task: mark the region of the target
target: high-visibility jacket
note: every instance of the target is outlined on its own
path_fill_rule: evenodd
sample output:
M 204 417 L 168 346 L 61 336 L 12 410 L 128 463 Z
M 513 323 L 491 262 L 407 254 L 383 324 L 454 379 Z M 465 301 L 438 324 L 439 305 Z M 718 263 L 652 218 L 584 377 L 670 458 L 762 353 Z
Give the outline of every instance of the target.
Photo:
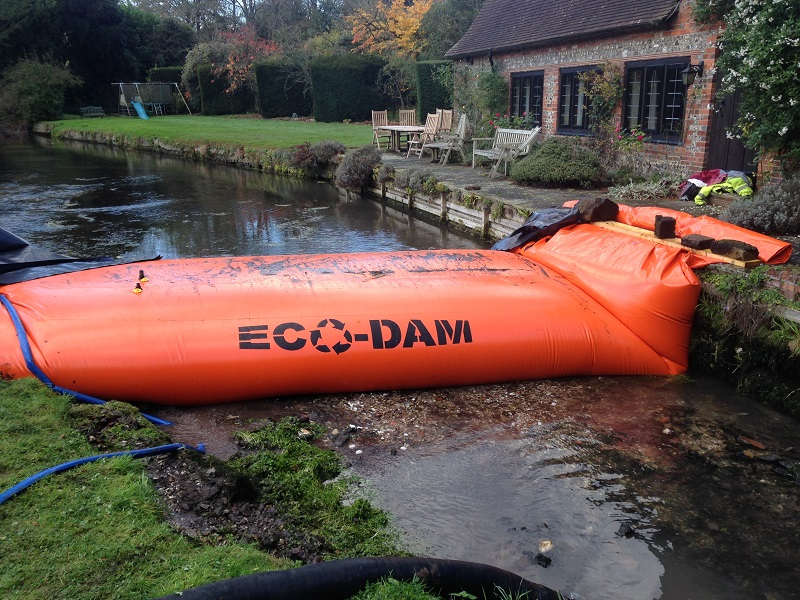
M 753 192 L 752 187 L 752 180 L 742 172 L 742 177 L 728 177 L 725 181 L 713 185 L 709 185 L 701 188 L 695 197 L 694 200 L 697 205 L 705 205 L 707 197 L 712 193 L 722 194 L 727 193 L 735 193 L 741 196 L 746 197 L 752 196 Z

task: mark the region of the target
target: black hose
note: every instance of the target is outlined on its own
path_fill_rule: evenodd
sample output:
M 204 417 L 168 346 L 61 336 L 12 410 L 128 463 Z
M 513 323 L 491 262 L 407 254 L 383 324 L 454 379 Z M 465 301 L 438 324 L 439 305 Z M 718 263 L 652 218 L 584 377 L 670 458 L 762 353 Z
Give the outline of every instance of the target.
M 526 600 L 562 600 L 558 592 L 524 579 L 516 574 L 488 565 L 463 561 L 412 557 L 382 557 L 347 559 L 308 565 L 293 569 L 253 574 L 204 585 L 163 597 L 159 600 L 347 600 L 362 590 L 369 584 L 390 577 L 400 581 L 422 580 L 430 591 L 443 597 L 465 591 L 482 600 L 501 597 L 497 592 L 502 591 L 514 598 L 527 592 Z

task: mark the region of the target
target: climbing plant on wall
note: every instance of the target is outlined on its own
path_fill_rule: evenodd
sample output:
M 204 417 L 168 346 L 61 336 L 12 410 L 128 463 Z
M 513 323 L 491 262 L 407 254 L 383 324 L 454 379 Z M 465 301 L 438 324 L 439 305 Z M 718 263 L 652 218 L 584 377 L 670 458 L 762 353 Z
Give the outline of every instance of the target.
M 508 81 L 492 70 L 484 71 L 464 66 L 457 66 L 454 70 L 455 91 L 454 96 L 454 107 L 467 114 L 470 123 L 475 125 L 476 135 L 493 135 L 494 129 L 488 123 L 498 114 L 505 114 L 508 109 Z

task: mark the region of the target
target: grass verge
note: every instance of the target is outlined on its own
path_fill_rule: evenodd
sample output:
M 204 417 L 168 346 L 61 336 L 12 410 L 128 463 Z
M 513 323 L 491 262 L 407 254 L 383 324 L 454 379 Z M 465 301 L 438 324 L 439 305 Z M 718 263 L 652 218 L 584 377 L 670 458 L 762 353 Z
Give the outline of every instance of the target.
M 164 143 L 178 145 L 211 143 L 222 146 L 262 149 L 290 148 L 307 142 L 312 144 L 328 140 L 340 141 L 349 149 L 372 144 L 372 125 L 349 123 L 323 123 L 295 120 L 282 120 L 228 116 L 203 116 L 171 115 L 144 119 L 112 116 L 100 119 L 70 119 L 50 122 L 46 124 L 51 130 L 53 137 L 58 138 L 68 131 L 88 133 L 101 133 L 132 138 L 157 139 Z
M 44 479 L 0 505 L 0 597 L 18 599 L 138 599 L 157 596 L 219 580 L 293 565 L 232 537 L 216 537 L 213 544 L 204 544 L 178 534 L 165 520 L 164 508 L 140 460 L 123 457 L 88 464 Z M 124 424 L 130 417 L 123 412 L 122 423 L 106 427 L 100 451 L 91 445 L 75 426 L 85 427 L 92 404 L 71 408 L 70 399 L 53 393 L 35 380 L 0 381 L 0 492 L 41 470 L 71 460 L 119 448 L 121 439 L 138 446 L 149 437 Z M 309 520 L 308 526 L 318 533 L 338 531 L 338 538 L 330 542 L 336 558 L 352 554 L 354 550 L 392 552 L 392 541 L 380 531 L 387 517 L 360 500 L 347 506 L 334 491 L 343 492 L 341 485 L 325 486 L 323 481 L 338 471 L 334 455 L 296 438 L 298 424 L 293 422 L 263 430 L 250 437 L 249 470 L 263 474 L 268 469 L 281 491 L 298 485 L 309 493 L 300 498 L 295 491 L 286 501 Z M 288 454 L 309 465 L 307 480 L 299 480 L 297 462 L 286 462 Z M 105 419 L 108 412 L 120 413 L 116 402 L 110 409 L 95 407 Z M 313 516 L 305 503 L 316 504 Z M 316 498 L 326 486 L 325 498 Z M 366 527 L 369 520 L 379 531 Z M 265 490 L 261 502 L 271 497 Z

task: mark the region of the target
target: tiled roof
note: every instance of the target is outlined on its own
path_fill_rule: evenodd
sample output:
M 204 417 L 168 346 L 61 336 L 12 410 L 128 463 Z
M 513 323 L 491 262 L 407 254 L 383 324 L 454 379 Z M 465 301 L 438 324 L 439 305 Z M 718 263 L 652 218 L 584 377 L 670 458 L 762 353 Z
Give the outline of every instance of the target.
M 576 40 L 657 26 L 676 14 L 680 0 L 487 0 L 466 33 L 445 55 L 449 58 L 460 58 L 487 54 L 490 50 L 496 52 L 541 47 Z

